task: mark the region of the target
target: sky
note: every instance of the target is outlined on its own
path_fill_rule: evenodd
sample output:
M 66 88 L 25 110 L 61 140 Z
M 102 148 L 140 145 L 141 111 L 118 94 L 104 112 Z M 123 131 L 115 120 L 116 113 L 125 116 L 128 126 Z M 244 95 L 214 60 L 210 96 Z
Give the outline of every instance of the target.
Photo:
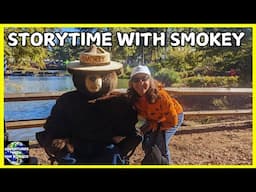
M 62 31 L 65 32 L 77 32 L 80 31 L 76 28 L 62 28 Z

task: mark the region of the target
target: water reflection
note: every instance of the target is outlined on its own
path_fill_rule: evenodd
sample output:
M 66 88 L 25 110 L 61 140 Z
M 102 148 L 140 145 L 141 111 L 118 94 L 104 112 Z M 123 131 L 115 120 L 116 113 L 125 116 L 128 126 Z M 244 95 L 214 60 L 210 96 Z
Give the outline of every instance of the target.
M 62 91 L 66 91 L 74 89 L 74 87 L 71 76 L 55 77 L 46 77 L 26 76 L 10 76 L 5 78 L 5 92 L 8 93 L 18 93 L 39 92 L 43 92 Z
M 33 119 L 37 119 L 46 118 L 50 113 L 50 111 L 52 107 L 55 103 L 55 100 L 46 100 L 44 101 L 32 101 L 12 102 L 5 102 L 5 106 L 4 104 L 5 110 L 5 120 L 9 121 L 12 120 L 20 120 Z
M 44 92 L 63 91 L 69 91 L 75 89 L 71 76 L 55 77 L 46 77 L 26 76 L 7 76 L 9 77 L 5 77 L 5 93 L 19 93 L 40 92 Z M 118 82 L 118 88 L 127 88 L 128 84 L 128 80 L 126 79 L 119 79 Z

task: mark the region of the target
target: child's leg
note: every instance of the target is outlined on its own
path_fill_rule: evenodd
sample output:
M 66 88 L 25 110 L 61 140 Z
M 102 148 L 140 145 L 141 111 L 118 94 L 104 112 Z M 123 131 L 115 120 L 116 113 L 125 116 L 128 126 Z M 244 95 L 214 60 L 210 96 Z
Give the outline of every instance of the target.
M 178 116 L 178 124 L 176 126 L 169 129 L 165 132 L 166 149 L 166 154 L 168 158 L 170 163 L 171 163 L 171 156 L 169 148 L 169 144 L 171 140 L 171 139 L 176 132 L 177 130 L 182 124 L 184 120 L 184 113 L 180 113 Z

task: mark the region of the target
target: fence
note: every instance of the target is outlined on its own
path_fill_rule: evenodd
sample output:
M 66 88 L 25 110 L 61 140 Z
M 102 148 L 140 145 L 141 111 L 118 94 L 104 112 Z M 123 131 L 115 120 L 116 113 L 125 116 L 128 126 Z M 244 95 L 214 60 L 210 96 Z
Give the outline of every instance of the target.
M 181 95 L 200 96 L 205 96 L 230 95 L 234 96 L 235 95 L 247 95 L 252 96 L 252 88 L 168 88 L 167 86 L 166 90 L 172 95 L 183 96 Z M 58 92 L 42 93 L 33 93 L 11 94 L 5 94 L 4 102 L 14 102 L 25 101 L 46 100 L 52 100 L 57 98 L 65 92 Z M 190 116 L 188 117 L 199 116 L 213 116 L 236 115 L 241 115 L 252 114 L 252 109 L 238 109 L 234 110 L 225 110 L 203 111 L 184 111 L 185 117 Z M 32 128 L 37 127 L 42 127 L 46 120 L 44 119 L 27 119 L 29 120 L 10 121 L 6 121 L 6 129 Z M 116 89 L 120 92 L 125 92 L 127 89 Z

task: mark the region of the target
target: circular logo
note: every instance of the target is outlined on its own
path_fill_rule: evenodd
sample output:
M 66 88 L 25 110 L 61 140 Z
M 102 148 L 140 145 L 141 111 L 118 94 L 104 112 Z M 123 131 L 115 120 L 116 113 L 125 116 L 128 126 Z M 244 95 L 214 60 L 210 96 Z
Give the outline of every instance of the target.
M 6 146 L 5 151 L 5 157 L 9 163 L 15 165 L 19 165 L 23 163 L 27 160 L 28 160 L 29 156 L 29 148 L 24 144 L 22 142 L 14 141 L 15 142 L 11 142 Z

